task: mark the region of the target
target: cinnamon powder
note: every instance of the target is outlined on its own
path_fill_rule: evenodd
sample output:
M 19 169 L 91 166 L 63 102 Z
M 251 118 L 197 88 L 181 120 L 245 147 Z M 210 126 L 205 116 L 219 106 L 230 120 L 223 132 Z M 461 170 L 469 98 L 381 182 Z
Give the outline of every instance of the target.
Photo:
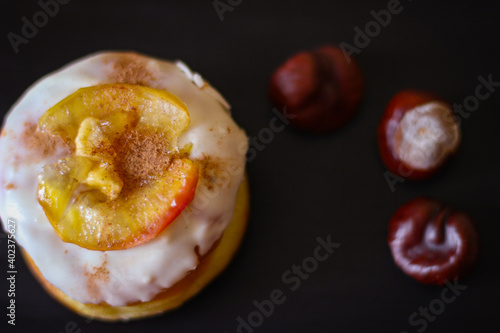
M 98 267 L 93 267 L 91 272 L 85 271 L 85 275 L 87 278 L 87 283 L 86 288 L 88 293 L 94 298 L 100 298 L 100 294 L 98 286 L 98 282 L 108 282 L 110 273 L 107 267 L 107 257 L 105 256 L 103 263 Z
M 115 162 L 116 170 L 124 183 L 124 189 L 129 189 L 138 185 L 140 186 L 152 178 L 157 176 L 169 167 L 172 159 L 170 148 L 164 134 L 156 131 L 146 132 L 135 129 L 125 132 L 120 138 L 116 140 L 114 147 L 116 154 Z
M 229 172 L 223 172 L 228 170 L 229 163 L 225 160 L 204 154 L 202 158 L 197 160 L 199 166 L 200 171 L 199 180 L 200 184 L 205 186 L 209 191 L 213 191 L 218 187 L 224 187 L 225 184 L 229 185 L 230 181 L 231 180 L 227 178 L 230 177 Z
M 153 81 L 157 78 L 149 68 L 145 59 L 137 54 L 129 53 L 120 57 L 120 59 L 112 64 L 112 70 L 108 78 L 114 83 L 121 83 L 134 84 L 146 86 L 150 86 L 152 81 Z
M 67 142 L 64 141 L 61 137 L 45 132 L 39 131 L 36 124 L 26 122 L 24 131 L 22 134 L 22 141 L 29 150 L 33 152 L 35 156 L 40 157 L 45 157 L 50 156 L 54 154 L 59 150 L 64 150 L 70 152 L 71 149 Z

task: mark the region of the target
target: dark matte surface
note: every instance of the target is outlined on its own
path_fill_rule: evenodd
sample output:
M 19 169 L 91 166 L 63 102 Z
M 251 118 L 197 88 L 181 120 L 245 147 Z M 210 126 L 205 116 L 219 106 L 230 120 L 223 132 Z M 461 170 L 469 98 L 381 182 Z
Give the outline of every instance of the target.
M 245 318 L 256 309 L 252 301 L 269 299 L 274 288 L 282 290 L 286 299 L 254 332 L 413 332 L 424 328 L 420 314 L 413 319 L 420 321 L 412 326 L 408 321 L 413 312 L 431 305 L 441 314 L 429 318 L 425 332 L 498 332 L 500 253 L 498 210 L 499 163 L 500 87 L 462 122 L 463 142 L 455 159 L 437 177 L 422 183 L 398 183 L 392 193 L 384 178 L 384 168 L 379 158 L 376 143 L 376 127 L 386 103 L 394 93 L 403 88 L 418 88 L 433 91 L 454 104 L 475 93 L 479 75 L 500 81 L 499 44 L 500 21 L 495 1 L 440 2 L 403 0 L 403 10 L 356 56 L 366 77 L 366 91 L 360 114 L 343 129 L 330 135 L 315 137 L 287 128 L 273 137 L 247 166 L 251 177 L 252 203 L 250 227 L 238 255 L 224 274 L 193 300 L 177 311 L 156 318 L 125 324 L 90 322 L 62 307 L 45 293 L 27 270 L 19 256 L 16 286 L 16 327 L 6 325 L 7 282 L 7 249 L 5 238 L 0 246 L 0 289 L 1 327 L 22 332 L 207 332 L 237 332 L 238 316 Z M 1 0 L 0 9 L 1 61 L 0 112 L 4 114 L 29 85 L 42 76 L 79 57 L 104 49 L 129 49 L 168 59 L 182 59 L 214 84 L 233 105 L 234 118 L 253 138 L 270 125 L 272 107 L 266 97 L 267 82 L 273 69 L 293 53 L 328 43 L 353 42 L 355 25 L 363 28 L 372 18 L 369 11 L 386 9 L 387 1 L 243 1 L 220 20 L 211 1 L 70 1 L 26 44 L 21 44 L 16 55 L 7 38 L 9 32 L 20 34 L 23 15 L 29 18 L 41 8 L 33 1 Z M 481 238 L 480 260 L 474 272 L 461 283 L 468 287 L 442 310 L 438 307 L 443 287 L 423 286 L 404 275 L 393 263 L 386 241 L 388 220 L 399 205 L 419 195 L 426 195 L 445 201 L 470 214 L 477 222 Z M 290 267 L 313 255 L 317 237 L 328 237 L 341 246 L 292 292 L 295 283 L 281 278 Z

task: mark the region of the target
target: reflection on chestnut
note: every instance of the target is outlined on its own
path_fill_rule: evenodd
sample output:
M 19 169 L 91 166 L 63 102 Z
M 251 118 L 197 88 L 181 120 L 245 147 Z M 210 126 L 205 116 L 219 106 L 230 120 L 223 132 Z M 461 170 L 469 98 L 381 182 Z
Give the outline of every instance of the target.
M 474 265 L 477 259 L 479 248 L 479 237 L 473 221 L 465 213 L 457 211 L 435 200 L 419 197 L 401 206 L 392 217 L 389 224 L 388 242 L 395 262 L 404 272 L 423 284 L 430 284 L 443 285 L 445 281 L 463 277 Z
M 405 90 L 398 93 L 391 99 L 378 126 L 378 143 L 381 156 L 384 163 L 391 172 L 402 177 L 416 180 L 430 177 L 455 153 L 458 148 L 460 140 L 460 130 L 449 105 L 438 97 L 426 92 L 409 90 Z
M 271 78 L 269 88 L 269 97 L 272 102 L 280 111 L 289 115 L 291 125 L 310 132 L 321 133 L 329 131 L 339 127 L 346 123 L 355 113 L 361 100 L 363 89 L 363 80 L 361 72 L 357 64 L 337 47 L 331 46 L 326 46 L 313 51 L 298 53 L 289 59 L 275 71 Z

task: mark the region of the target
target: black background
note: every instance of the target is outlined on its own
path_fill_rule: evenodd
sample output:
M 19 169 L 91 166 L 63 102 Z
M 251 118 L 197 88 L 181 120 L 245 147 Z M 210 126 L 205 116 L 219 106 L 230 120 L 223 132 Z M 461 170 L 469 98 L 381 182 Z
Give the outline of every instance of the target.
M 480 75 L 500 82 L 500 21 L 496 1 L 447 1 L 401 0 L 402 12 L 392 16 L 391 21 L 356 57 L 365 75 L 366 89 L 358 115 L 344 128 L 330 135 L 312 136 L 287 128 L 274 136 L 248 165 L 251 180 L 252 204 L 249 230 L 238 254 L 225 272 L 199 295 L 177 311 L 150 319 L 116 324 L 89 322 L 61 306 L 44 292 L 17 256 L 16 327 L 6 325 L 7 286 L 7 249 L 5 238 L 0 246 L 0 272 L 1 325 L 10 331 L 59 333 L 75 324 L 83 332 L 237 332 L 237 316 L 245 318 L 255 309 L 252 301 L 268 299 L 273 289 L 282 289 L 287 299 L 253 332 L 416 332 L 421 325 L 411 326 L 408 319 L 412 313 L 440 298 L 443 287 L 423 286 L 403 274 L 394 264 L 386 241 L 388 220 L 399 205 L 419 195 L 426 195 L 447 202 L 471 215 L 478 224 L 482 248 L 477 268 L 461 283 L 468 288 L 427 326 L 425 332 L 498 332 L 500 253 L 498 209 L 499 203 L 500 87 L 462 122 L 463 141 L 457 155 L 447 167 L 430 181 L 397 183 L 393 193 L 386 182 L 376 143 L 376 127 L 387 102 L 394 93 L 405 88 L 419 88 L 434 92 L 452 103 L 462 103 L 466 97 L 474 94 Z M 232 105 L 235 119 L 253 138 L 270 125 L 272 107 L 265 96 L 271 72 L 292 53 L 330 43 L 354 43 L 354 27 L 363 27 L 373 19 L 369 11 L 386 9 L 387 1 L 243 1 L 220 19 L 211 1 L 93 1 L 73 0 L 59 8 L 59 12 L 15 53 L 7 37 L 9 31 L 21 35 L 22 17 L 31 18 L 40 8 L 35 1 L 1 0 L 0 35 L 1 54 L 0 111 L 3 115 L 30 84 L 42 76 L 78 58 L 99 50 L 132 50 L 167 59 L 182 59 L 219 89 Z M 328 237 L 342 245 L 294 291 L 282 279 L 283 273 L 313 254 L 317 237 Z

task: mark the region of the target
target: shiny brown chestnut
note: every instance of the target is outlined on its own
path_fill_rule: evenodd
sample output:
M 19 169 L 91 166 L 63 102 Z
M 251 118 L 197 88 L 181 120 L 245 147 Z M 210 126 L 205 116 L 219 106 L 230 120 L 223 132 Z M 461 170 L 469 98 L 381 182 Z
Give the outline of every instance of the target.
M 479 251 L 479 237 L 473 220 L 463 212 L 457 211 L 435 200 L 422 197 L 419 197 L 408 202 L 401 206 L 392 217 L 389 224 L 389 230 L 388 241 L 395 263 L 407 274 L 423 284 L 430 284 L 441 285 L 456 278 L 460 279 L 472 269 L 476 262 Z
M 273 104 L 289 119 L 292 126 L 307 131 L 315 133 L 322 133 L 330 131 L 344 125 L 355 113 L 362 97 L 364 81 L 358 65 L 346 54 L 336 46 L 326 46 L 310 52 L 300 52 L 289 59 L 275 71 L 270 80 L 269 89 L 269 97 Z
M 460 128 L 452 112 L 450 105 L 438 97 L 428 92 L 411 90 L 404 90 L 395 95 L 388 104 L 378 127 L 378 144 L 382 161 L 391 172 L 401 177 L 416 180 L 427 178 L 435 174 L 457 150 L 460 142 Z

